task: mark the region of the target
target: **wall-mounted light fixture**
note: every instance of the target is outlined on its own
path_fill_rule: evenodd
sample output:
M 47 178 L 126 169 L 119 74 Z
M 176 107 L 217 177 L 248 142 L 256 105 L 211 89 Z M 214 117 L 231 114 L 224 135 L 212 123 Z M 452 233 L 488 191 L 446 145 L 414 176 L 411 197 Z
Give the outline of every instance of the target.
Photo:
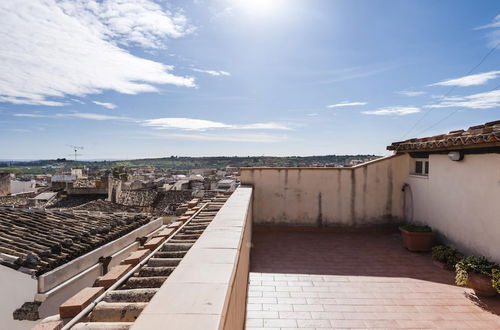
M 453 152 L 449 152 L 448 155 L 449 159 L 453 161 L 460 161 L 464 159 L 464 153 L 459 151 L 451 151 Z

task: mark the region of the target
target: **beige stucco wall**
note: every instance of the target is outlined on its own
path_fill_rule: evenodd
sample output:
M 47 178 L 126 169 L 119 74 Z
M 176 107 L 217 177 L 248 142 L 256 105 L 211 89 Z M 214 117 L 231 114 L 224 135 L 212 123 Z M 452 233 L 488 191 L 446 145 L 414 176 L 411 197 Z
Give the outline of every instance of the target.
M 401 188 L 408 173 L 408 155 L 403 155 L 388 157 L 351 168 L 244 168 L 240 170 L 242 184 L 253 185 L 254 189 L 254 224 L 310 226 L 321 227 L 348 226 L 360 226 L 397 221 L 403 213 Z
M 251 233 L 251 211 L 252 189 L 248 187 L 239 187 L 225 203 L 206 229 L 198 239 L 133 324 L 131 330 L 161 329 L 178 330 L 205 330 L 209 329 L 230 330 L 236 330 L 243 329 L 245 316 L 249 264 Z
M 500 154 L 488 154 L 466 155 L 463 161 L 452 161 L 445 155 L 434 155 L 429 156 L 430 172 L 428 178 L 408 175 L 407 182 L 411 188 L 411 192 L 405 192 L 407 201 L 412 201 L 413 207 L 413 220 L 428 224 L 436 230 L 453 245 L 467 253 L 486 256 L 500 263 Z

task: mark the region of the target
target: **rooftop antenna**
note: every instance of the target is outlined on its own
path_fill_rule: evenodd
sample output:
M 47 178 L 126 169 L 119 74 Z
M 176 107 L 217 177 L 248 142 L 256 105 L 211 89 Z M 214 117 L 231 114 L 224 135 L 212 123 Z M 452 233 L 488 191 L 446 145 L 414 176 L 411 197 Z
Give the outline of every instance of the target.
M 74 159 L 76 163 L 77 160 L 77 156 L 81 156 L 83 154 L 78 154 L 78 150 L 83 150 L 84 148 L 83 146 L 69 145 L 67 145 L 67 146 L 72 148 L 74 152 L 75 153 L 70 155 L 73 156 L 74 154 Z

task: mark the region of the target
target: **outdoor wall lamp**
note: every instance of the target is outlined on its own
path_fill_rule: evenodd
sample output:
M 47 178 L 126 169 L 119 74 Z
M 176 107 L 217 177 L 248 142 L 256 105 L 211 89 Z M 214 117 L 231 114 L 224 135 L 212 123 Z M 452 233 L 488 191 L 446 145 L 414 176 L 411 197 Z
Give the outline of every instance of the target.
M 449 152 L 448 155 L 449 159 L 453 161 L 460 161 L 464 159 L 464 153 L 459 151 L 451 151 L 453 152 Z

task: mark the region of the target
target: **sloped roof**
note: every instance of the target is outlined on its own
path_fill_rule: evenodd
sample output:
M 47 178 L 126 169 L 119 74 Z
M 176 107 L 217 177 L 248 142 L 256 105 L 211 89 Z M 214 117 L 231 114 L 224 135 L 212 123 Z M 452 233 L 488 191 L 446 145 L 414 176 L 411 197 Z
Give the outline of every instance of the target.
M 87 215 L 43 210 L 0 208 L 0 264 L 16 269 L 23 267 L 25 272 L 32 272 L 38 275 L 44 273 L 80 256 L 94 249 L 120 237 L 152 220 L 151 216 L 141 215 L 130 216 L 124 215 Z
M 500 147 L 500 120 L 492 122 L 481 125 L 469 127 L 467 130 L 460 130 L 452 131 L 446 134 L 422 138 L 415 138 L 400 142 L 395 142 L 386 148 L 397 152 L 418 152 L 435 151 L 461 149 L 487 147 Z

